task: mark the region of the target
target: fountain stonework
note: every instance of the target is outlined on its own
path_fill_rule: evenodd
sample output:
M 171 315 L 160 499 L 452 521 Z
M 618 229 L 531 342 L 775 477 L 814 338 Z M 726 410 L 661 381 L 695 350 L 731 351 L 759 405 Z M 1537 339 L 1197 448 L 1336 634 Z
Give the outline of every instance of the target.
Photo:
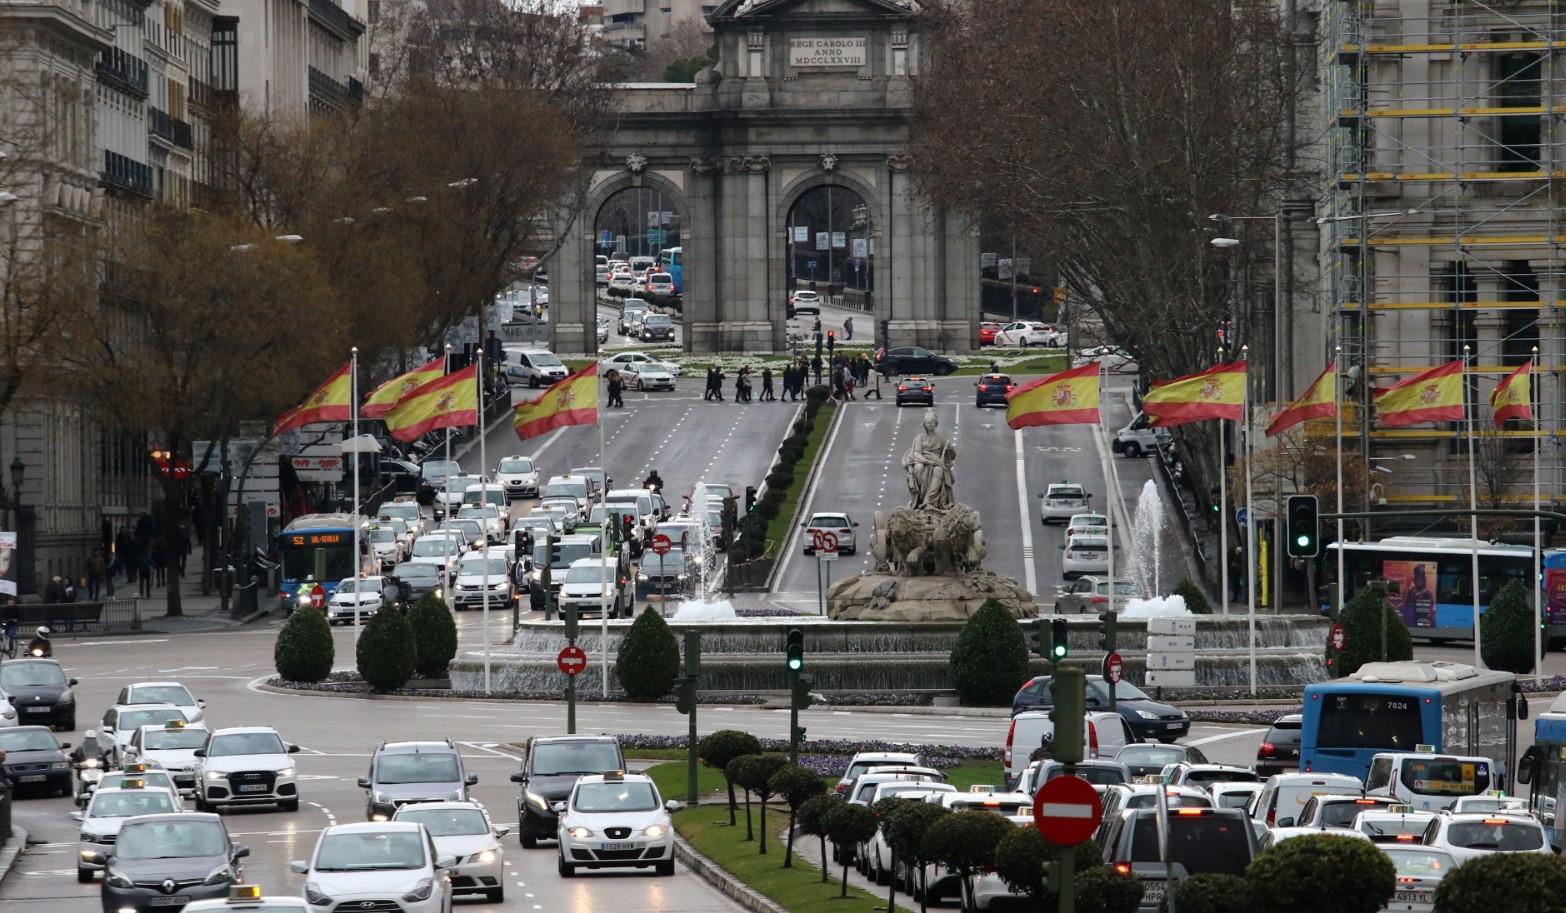
M 955 448 L 937 429 L 938 419 L 933 411 L 924 417 L 923 428 L 902 458 L 912 502 L 887 514 L 876 511 L 871 534 L 871 550 L 876 562 L 870 571 L 835 582 L 826 597 L 828 615 L 832 620 L 855 621 L 934 622 L 965 620 L 988 600 L 994 600 L 1020 618 L 1037 614 L 1034 596 L 1016 579 L 1000 576 L 980 567 L 987 552 L 978 510 L 953 500 Z

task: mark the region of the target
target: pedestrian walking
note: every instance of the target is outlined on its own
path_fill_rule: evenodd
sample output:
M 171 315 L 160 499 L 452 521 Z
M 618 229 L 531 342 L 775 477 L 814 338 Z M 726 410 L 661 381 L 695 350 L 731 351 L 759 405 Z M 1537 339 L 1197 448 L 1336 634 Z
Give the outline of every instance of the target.
M 1244 594 L 1246 572 L 1245 563 L 1245 550 L 1243 546 L 1235 545 L 1231 550 L 1229 558 L 1229 595 L 1230 601 L 1236 603 L 1240 602 Z
M 853 375 L 850 366 L 846 363 L 842 366 L 841 375 L 846 400 L 856 400 L 857 398 L 854 393 L 854 388 L 855 384 Z
M 612 408 L 623 408 L 622 392 L 623 388 L 623 378 L 619 371 L 611 369 L 606 376 L 608 391 L 608 400 L 607 407 Z
M 105 572 L 105 565 L 102 548 L 94 548 L 88 559 L 86 567 L 87 573 L 85 580 L 85 588 L 87 592 L 89 601 L 97 601 L 98 599 Z
M 137 580 L 139 588 L 139 594 L 143 597 L 150 597 L 152 593 L 153 569 L 153 560 L 149 549 L 140 552 L 137 571 Z
M 41 596 L 42 600 L 45 604 L 57 604 L 63 602 L 63 588 L 61 584 L 61 578 L 58 576 L 53 576 L 45 585 Z
M 62 601 L 66 603 L 73 603 L 77 601 L 79 591 L 77 585 L 70 576 L 65 576 L 62 582 Z M 82 580 L 82 589 L 85 589 L 85 577 Z
M 851 317 L 847 317 L 844 322 L 844 337 L 845 341 L 853 339 L 853 322 Z
M 775 401 L 775 397 L 773 385 L 773 374 L 770 367 L 764 367 L 762 374 L 762 387 L 760 397 L 761 401 Z
M 817 355 L 813 356 L 811 364 L 814 371 L 815 383 L 818 386 L 822 384 L 822 369 L 823 365 L 821 357 L 818 353 Z
M 187 560 L 192 550 L 191 534 L 188 524 L 182 522 L 178 528 L 175 544 L 179 572 L 182 577 L 186 574 Z
M 151 564 L 155 575 L 156 583 L 160 587 L 166 585 L 166 571 L 168 560 L 168 552 L 165 538 L 160 535 L 153 539 L 151 550 Z
M 751 387 L 748 376 L 749 371 L 749 367 L 741 367 L 737 373 L 735 392 L 735 403 L 749 403 L 751 400 Z

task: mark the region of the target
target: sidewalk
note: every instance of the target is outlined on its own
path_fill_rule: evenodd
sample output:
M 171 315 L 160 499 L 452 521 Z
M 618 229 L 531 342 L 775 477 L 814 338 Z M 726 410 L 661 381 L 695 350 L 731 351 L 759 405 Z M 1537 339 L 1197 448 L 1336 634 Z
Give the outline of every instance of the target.
M 201 592 L 204 547 L 196 544 L 186 563 L 186 573 L 180 579 L 182 616 L 167 617 L 167 586 L 152 585 L 152 596 L 140 597 L 138 583 L 119 577 L 115 578 L 114 599 L 135 599 L 141 623 L 140 630 L 90 631 L 65 635 L 72 638 L 158 634 L 199 633 L 227 630 L 247 622 L 234 619 L 222 609 L 222 602 L 215 589 L 206 595 Z M 260 608 L 265 609 L 276 602 L 263 595 Z M 106 589 L 101 595 L 109 598 Z M 266 617 L 264 612 L 256 617 Z

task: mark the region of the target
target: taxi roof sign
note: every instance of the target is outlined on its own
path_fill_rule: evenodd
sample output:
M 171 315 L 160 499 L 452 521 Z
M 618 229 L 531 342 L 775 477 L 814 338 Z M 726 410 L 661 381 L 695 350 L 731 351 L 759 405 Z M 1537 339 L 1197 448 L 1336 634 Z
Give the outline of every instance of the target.
M 232 887 L 228 898 L 230 902 L 258 901 L 262 899 L 261 886 L 252 884 L 241 884 Z
M 604 781 L 620 781 L 625 779 L 625 770 L 612 770 L 604 772 L 603 777 Z
M 1435 754 L 1437 750 L 1433 744 L 1426 744 L 1422 743 L 1416 745 L 1414 749 L 1416 753 L 1427 754 Z
M 178 729 L 183 729 L 186 725 L 184 719 L 173 719 L 165 722 L 164 728 L 169 730 Z
M 124 773 L 141 773 L 145 772 L 147 768 L 145 763 L 125 764 L 122 769 Z
M 121 780 L 120 784 L 120 788 L 125 789 L 142 789 L 145 785 L 145 781 L 138 778 Z
M 996 791 L 993 784 L 972 784 L 969 789 L 969 794 L 992 793 Z

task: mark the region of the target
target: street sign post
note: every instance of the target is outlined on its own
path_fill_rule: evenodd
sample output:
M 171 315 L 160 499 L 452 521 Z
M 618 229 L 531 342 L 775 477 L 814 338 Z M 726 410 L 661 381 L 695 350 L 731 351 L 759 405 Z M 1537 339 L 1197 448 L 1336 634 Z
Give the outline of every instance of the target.
M 573 678 L 585 671 L 587 663 L 587 656 L 583 649 L 574 645 L 568 645 L 560 651 L 557 657 L 557 666 L 561 672 Z
M 837 560 L 839 541 L 837 535 L 833 532 L 815 529 L 812 533 L 812 546 L 816 559 L 818 586 L 818 612 L 825 616 L 824 599 L 825 590 L 830 584 L 830 568 L 826 570 L 824 583 L 823 578 L 822 561 L 831 562 Z
M 576 727 L 576 677 L 585 670 L 587 662 L 586 652 L 575 644 L 577 630 L 576 607 L 571 605 L 568 609 L 564 625 L 569 644 L 557 656 L 557 666 L 567 677 L 566 691 L 567 707 L 567 735 L 574 735 Z
M 1091 837 L 1099 824 L 1102 812 L 1100 798 L 1089 782 L 1075 775 L 1062 775 L 1047 781 L 1035 796 L 1033 811 L 1035 825 L 1040 834 L 1057 845 L 1072 846 L 1082 843 Z
M 1118 684 L 1123 678 L 1123 659 L 1116 651 L 1105 656 L 1103 667 L 1104 678 L 1109 682 Z
M 662 534 L 658 534 L 653 537 L 650 542 L 650 548 L 653 552 L 661 557 L 667 554 L 672 548 L 672 541 L 669 536 Z

